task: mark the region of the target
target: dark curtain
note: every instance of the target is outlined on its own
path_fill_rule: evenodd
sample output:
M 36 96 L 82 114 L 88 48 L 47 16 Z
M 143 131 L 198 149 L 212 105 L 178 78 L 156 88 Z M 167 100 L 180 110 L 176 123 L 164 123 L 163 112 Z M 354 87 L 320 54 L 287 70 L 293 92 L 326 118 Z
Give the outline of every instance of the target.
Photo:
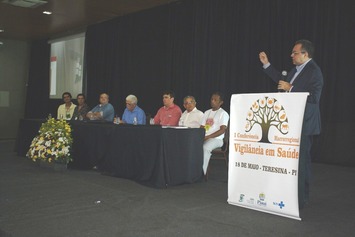
M 173 88 L 170 72 L 171 63 L 166 60 L 171 61 L 171 50 L 168 48 L 171 43 L 169 28 L 171 24 L 169 20 L 171 13 L 171 9 L 163 7 L 127 16 L 89 27 L 86 33 L 86 41 L 85 45 L 87 69 L 87 94 L 90 104 L 94 105 L 98 103 L 99 94 L 106 91 L 110 96 L 110 101 L 113 104 L 118 115 L 122 115 L 125 105 L 125 97 L 130 94 L 135 94 L 138 98 L 139 105 L 148 113 L 154 113 L 161 105 L 161 94 L 164 89 Z
M 50 107 L 49 92 L 49 78 L 50 62 L 49 58 L 50 54 L 50 46 L 47 42 L 47 40 L 39 40 L 31 43 L 30 63 L 29 74 L 27 85 L 27 89 L 25 111 L 25 118 L 43 118 L 47 117 L 49 113 L 51 113 Z
M 258 56 L 260 51 L 266 51 L 272 64 L 281 70 L 290 70 L 292 66 L 290 54 L 295 41 L 304 38 L 313 42 L 317 48 L 314 58 L 323 71 L 325 83 L 322 94 L 321 105 L 323 131 L 321 135 L 315 139 L 314 151 L 314 159 L 318 161 L 348 165 L 355 165 L 352 155 L 355 151 L 352 141 L 352 135 L 355 131 L 354 120 L 355 116 L 347 103 L 354 101 L 352 82 L 355 77 L 353 67 L 355 26 L 353 16 L 355 11 L 350 1 L 322 0 L 301 0 L 297 1 L 283 0 L 185 0 L 122 17 L 88 27 L 86 35 L 86 57 L 87 93 L 89 104 L 94 105 L 98 103 L 99 94 L 103 92 L 109 93 L 111 102 L 114 106 L 117 114 L 121 116 L 125 107 L 125 97 L 129 94 L 134 94 L 139 98 L 138 105 L 153 116 L 162 104 L 162 92 L 167 89 L 172 89 L 176 94 L 175 102 L 181 107 L 183 97 L 190 94 L 196 96 L 198 108 L 203 111 L 209 109 L 210 94 L 214 91 L 220 91 L 225 94 L 224 109 L 229 111 L 230 95 L 238 93 L 276 92 L 276 86 L 263 72 Z
M 118 114 L 122 113 L 124 106 L 124 97 L 130 93 L 134 93 L 141 99 L 140 105 L 153 114 L 161 105 L 161 93 L 166 89 L 173 89 L 177 95 L 177 102 L 180 106 L 183 97 L 188 94 L 196 95 L 201 109 L 208 109 L 210 93 L 217 90 L 224 92 L 226 96 L 225 107 L 228 111 L 230 94 L 238 93 L 276 91 L 276 86 L 262 73 L 258 53 L 263 50 L 267 52 L 272 63 L 282 70 L 289 70 L 292 66 L 290 55 L 294 42 L 298 39 L 305 38 L 313 41 L 316 46 L 316 54 L 315 59 L 322 68 L 326 82 L 324 94 L 335 85 L 334 80 L 330 80 L 334 85 L 328 85 L 328 78 L 334 78 L 341 74 L 349 75 L 349 67 L 345 65 L 349 62 L 350 52 L 345 48 L 350 42 L 347 36 L 350 32 L 349 21 L 353 21 L 351 17 L 350 4 L 327 0 L 311 1 L 275 1 L 226 0 L 222 1 L 212 0 L 187 0 L 116 19 L 89 27 L 86 36 L 88 96 L 97 102 L 99 92 L 107 91 L 111 96 Z M 333 117 L 335 111 L 327 106 L 323 112 Z

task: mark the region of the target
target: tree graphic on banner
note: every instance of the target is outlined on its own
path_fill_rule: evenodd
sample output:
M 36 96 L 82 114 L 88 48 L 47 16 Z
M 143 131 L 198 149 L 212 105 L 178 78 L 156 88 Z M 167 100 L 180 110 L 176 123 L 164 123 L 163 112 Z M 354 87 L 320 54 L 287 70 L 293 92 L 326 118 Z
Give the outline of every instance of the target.
M 245 126 L 245 131 L 248 132 L 257 124 L 261 126 L 262 132 L 262 137 L 260 142 L 266 143 L 270 143 L 269 138 L 268 140 L 269 129 L 273 126 L 279 131 L 283 134 L 287 134 L 289 129 L 288 123 L 288 119 L 285 111 L 283 107 L 279 103 L 276 99 L 269 97 L 265 97 L 260 99 L 259 99 L 253 103 L 249 110 L 247 114 L 247 119 L 246 117 L 247 122 Z

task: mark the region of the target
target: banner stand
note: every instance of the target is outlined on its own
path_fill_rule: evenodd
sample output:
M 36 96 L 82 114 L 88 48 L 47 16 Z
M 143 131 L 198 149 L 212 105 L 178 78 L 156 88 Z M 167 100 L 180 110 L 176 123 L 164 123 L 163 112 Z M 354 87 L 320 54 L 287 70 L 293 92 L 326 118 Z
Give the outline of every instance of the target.
M 228 177 L 228 203 L 234 205 L 294 219 L 301 220 L 299 216 L 298 195 L 298 171 L 299 151 L 301 140 L 301 136 L 303 117 L 308 93 L 265 93 L 263 94 L 240 94 L 232 95 L 231 101 L 230 118 L 229 170 Z

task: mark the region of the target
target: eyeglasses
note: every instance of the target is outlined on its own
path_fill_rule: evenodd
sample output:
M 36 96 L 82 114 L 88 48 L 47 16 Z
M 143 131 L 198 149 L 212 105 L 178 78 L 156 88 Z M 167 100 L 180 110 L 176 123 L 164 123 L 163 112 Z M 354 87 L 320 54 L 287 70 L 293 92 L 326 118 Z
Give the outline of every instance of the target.
M 187 105 L 195 103 L 191 101 L 192 102 L 184 102 L 184 105 Z
M 302 54 L 306 53 L 304 51 L 300 51 L 298 52 L 294 51 L 290 54 L 293 55 L 297 55 L 302 53 Z

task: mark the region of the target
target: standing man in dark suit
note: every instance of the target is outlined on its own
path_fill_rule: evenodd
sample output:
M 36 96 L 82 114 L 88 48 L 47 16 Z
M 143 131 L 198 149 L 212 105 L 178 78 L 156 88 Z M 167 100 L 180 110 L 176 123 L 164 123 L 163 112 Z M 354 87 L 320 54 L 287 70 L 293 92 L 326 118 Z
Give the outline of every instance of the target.
M 309 40 L 300 40 L 296 41 L 291 54 L 292 61 L 295 66 L 288 74 L 284 80 L 282 74 L 271 65 L 265 52 L 259 53 L 259 58 L 263 65 L 264 72 L 278 84 L 278 89 L 287 92 L 308 92 L 309 94 L 306 105 L 303 122 L 300 149 L 298 182 L 299 204 L 300 208 L 303 208 L 305 204 L 308 204 L 309 198 L 309 188 L 311 172 L 311 148 L 314 135 L 320 134 L 321 124 L 319 104 L 323 83 L 323 76 L 319 67 L 312 58 L 314 53 L 314 46 Z

